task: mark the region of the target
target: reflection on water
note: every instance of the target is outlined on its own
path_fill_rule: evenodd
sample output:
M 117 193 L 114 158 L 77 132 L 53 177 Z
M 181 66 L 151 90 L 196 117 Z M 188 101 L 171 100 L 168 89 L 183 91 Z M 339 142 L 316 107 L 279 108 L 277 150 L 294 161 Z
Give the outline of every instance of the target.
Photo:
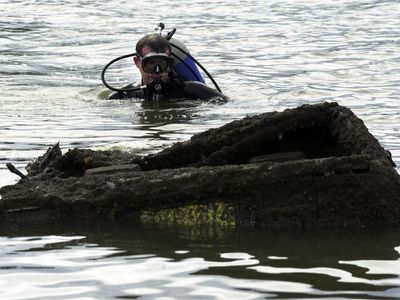
M 160 299 L 164 297 L 171 299 L 254 299 L 277 298 L 297 299 L 306 297 L 315 299 L 335 296 L 350 299 L 393 299 L 400 294 L 400 228 L 351 231 L 346 230 L 315 232 L 254 230 L 214 232 L 214 235 L 193 235 L 193 231 L 187 230 L 170 231 L 154 228 L 144 228 L 135 223 L 79 222 L 65 224 L 38 224 L 34 227 L 15 226 L 2 228 L 0 242 L 0 293 L 3 299 L 26 299 L 26 291 L 29 290 L 29 299 L 84 299 L 100 299 L 123 298 Z

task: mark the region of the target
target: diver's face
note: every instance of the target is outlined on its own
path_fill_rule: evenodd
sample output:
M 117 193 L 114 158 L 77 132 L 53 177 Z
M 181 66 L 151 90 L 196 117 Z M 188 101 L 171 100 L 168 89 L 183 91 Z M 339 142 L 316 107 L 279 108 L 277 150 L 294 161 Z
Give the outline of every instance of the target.
M 150 84 L 153 80 L 160 79 L 166 82 L 169 80 L 169 76 L 168 72 L 162 73 L 147 73 L 143 70 L 142 65 L 141 58 L 154 51 L 148 46 L 144 46 L 146 47 L 143 47 L 141 53 L 141 57 L 136 57 L 135 55 L 134 59 L 135 65 L 139 68 L 142 78 L 142 82 L 145 86 L 146 85 Z M 169 54 L 166 49 L 165 53 Z

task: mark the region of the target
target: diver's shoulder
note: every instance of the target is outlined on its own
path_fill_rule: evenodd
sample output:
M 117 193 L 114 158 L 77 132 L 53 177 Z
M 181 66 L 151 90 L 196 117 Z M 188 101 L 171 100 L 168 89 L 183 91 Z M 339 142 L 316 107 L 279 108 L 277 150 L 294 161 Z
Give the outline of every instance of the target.
M 208 100 L 216 98 L 220 99 L 224 101 L 228 101 L 229 97 L 213 88 L 212 88 L 204 83 L 197 81 L 184 81 L 183 84 L 183 88 L 185 92 L 200 99 L 204 100 Z

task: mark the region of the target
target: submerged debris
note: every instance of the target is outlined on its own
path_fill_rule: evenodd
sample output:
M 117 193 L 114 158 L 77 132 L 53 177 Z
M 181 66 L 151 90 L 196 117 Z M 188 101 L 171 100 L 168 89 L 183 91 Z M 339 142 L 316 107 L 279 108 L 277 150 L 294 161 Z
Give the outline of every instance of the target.
M 145 156 L 135 156 L 121 151 L 96 151 L 85 149 L 72 149 L 62 156 L 54 145 L 49 155 L 40 158 L 28 167 L 28 176 L 15 185 L 1 188 L 0 219 L 29 221 L 36 218 L 99 217 L 109 217 L 114 219 L 134 218 L 149 224 L 168 226 L 238 226 L 257 225 L 275 227 L 310 227 L 361 226 L 400 223 L 400 178 L 393 166 L 393 162 L 379 143 L 368 131 L 363 122 L 348 109 L 335 103 L 324 103 L 316 105 L 306 105 L 281 112 L 272 112 L 244 118 L 194 136 L 188 141 L 176 144 L 158 153 Z
M 6 166 L 9 170 L 11 172 L 17 175 L 22 179 L 26 178 L 26 175 L 25 175 L 21 172 L 11 163 L 7 163 Z
M 58 142 L 51 147 L 50 146 L 44 155 L 39 157 L 29 164 L 27 165 L 26 169 L 28 173 L 29 176 L 34 176 L 44 172 L 47 167 L 57 159 L 61 157 L 62 156 L 62 152 L 59 146 L 59 142 Z

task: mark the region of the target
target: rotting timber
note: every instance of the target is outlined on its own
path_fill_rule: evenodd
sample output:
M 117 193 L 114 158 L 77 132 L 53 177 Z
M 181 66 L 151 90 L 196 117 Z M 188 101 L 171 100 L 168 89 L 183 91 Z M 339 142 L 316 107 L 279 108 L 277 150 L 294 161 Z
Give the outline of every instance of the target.
M 1 188 L 0 218 L 9 221 L 80 217 L 135 218 L 145 223 L 154 223 L 172 226 L 209 224 L 213 225 L 244 226 L 248 224 L 275 227 L 306 227 L 363 226 L 400 223 L 400 178 L 388 153 L 369 132 L 362 120 L 356 117 L 351 110 L 336 103 L 322 103 L 248 117 L 196 135 L 187 141 L 175 144 L 158 153 L 145 156 L 137 156 L 117 151 L 96 151 L 85 149 L 73 149 L 62 155 L 58 144 L 48 150 L 46 154 L 27 166 L 28 175 L 17 184 Z

